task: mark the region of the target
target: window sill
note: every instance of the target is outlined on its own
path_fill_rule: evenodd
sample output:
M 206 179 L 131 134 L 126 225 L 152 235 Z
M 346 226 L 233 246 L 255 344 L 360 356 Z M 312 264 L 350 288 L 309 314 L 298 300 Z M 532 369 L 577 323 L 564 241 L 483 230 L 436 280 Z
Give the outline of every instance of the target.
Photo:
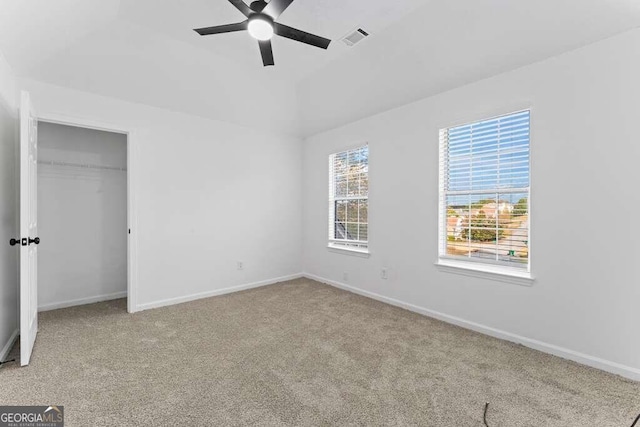
M 439 259 L 435 264 L 438 269 L 443 272 L 487 279 L 525 286 L 532 286 L 535 279 L 530 273 L 526 272 L 510 271 L 503 268 L 484 265 L 477 265 L 474 263 Z
M 365 258 L 369 258 L 370 252 L 366 249 L 361 249 L 349 248 L 331 245 L 328 245 L 327 248 L 330 252 Z

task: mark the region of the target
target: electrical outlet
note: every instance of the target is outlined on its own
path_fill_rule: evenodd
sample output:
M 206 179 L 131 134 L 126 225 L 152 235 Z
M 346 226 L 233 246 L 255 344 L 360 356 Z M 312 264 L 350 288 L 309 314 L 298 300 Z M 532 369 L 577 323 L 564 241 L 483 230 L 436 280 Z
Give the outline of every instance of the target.
M 244 268 L 244 263 L 242 261 L 238 261 L 237 264 L 237 270 L 243 270 Z
M 344 272 L 343 275 L 343 280 L 346 282 L 348 282 L 349 278 L 349 274 L 346 272 Z
M 381 271 L 381 278 L 386 280 L 387 278 L 388 280 L 388 269 L 386 268 L 382 268 Z

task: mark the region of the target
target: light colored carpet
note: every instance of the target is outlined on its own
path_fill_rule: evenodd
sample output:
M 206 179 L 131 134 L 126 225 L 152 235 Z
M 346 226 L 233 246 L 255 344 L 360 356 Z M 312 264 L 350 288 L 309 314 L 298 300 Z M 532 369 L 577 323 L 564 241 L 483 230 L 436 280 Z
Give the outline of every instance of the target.
M 485 402 L 490 402 L 488 420 L 490 427 L 539 426 L 571 426 L 628 427 L 640 410 L 640 384 L 545 354 L 453 326 L 305 279 L 129 315 L 122 300 L 41 313 L 40 330 L 30 367 L 20 368 L 14 363 L 0 368 L 0 404 L 64 405 L 68 426 L 283 425 L 370 425 L 483 426 L 482 416 Z

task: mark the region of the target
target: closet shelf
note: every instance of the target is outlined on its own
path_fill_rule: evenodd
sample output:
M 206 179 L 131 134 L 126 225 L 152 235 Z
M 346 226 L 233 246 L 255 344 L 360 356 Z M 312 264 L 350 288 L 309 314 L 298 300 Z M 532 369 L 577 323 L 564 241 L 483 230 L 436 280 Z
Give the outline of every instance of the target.
M 105 170 L 126 171 L 126 167 L 121 167 L 104 165 L 86 164 L 68 162 L 48 161 L 44 161 L 40 160 L 37 164 L 50 166 L 71 167 L 89 169 Z

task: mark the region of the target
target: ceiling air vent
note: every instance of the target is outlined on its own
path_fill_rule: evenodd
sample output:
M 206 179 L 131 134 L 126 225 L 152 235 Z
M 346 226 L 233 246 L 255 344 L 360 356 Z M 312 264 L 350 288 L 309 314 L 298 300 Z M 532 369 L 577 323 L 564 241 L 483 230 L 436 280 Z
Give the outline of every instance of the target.
M 354 31 L 350 33 L 341 40 L 348 46 L 352 46 L 356 44 L 370 35 L 367 32 L 360 28 L 359 28 Z

